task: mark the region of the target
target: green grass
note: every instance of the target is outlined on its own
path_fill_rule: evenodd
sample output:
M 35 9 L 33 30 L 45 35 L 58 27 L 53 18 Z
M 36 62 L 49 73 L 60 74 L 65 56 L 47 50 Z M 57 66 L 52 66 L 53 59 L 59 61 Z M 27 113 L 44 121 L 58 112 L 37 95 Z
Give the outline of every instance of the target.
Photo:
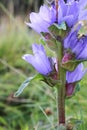
M 56 125 L 57 121 L 56 102 L 56 90 L 51 88 L 44 83 L 40 82 L 35 82 L 29 85 L 24 91 L 18 98 L 14 98 L 13 96 L 14 92 L 16 92 L 18 88 L 25 79 L 26 77 L 31 76 L 36 73 L 32 66 L 27 63 L 21 58 L 23 54 L 27 53 L 31 53 L 31 45 L 33 42 L 37 42 L 39 37 L 33 31 L 29 31 L 20 20 L 16 19 L 15 18 L 16 25 L 15 23 L 10 21 L 10 24 L 8 21 L 8 24 L 3 22 L 4 27 L 6 28 L 0 32 L 1 37 L 0 38 L 0 90 L 0 130 L 34 130 L 35 127 L 35 130 L 55 130 L 54 125 Z M 73 98 L 66 100 L 66 115 L 67 119 L 70 117 L 81 120 L 83 122 L 80 126 L 78 130 L 86 130 L 87 128 L 87 79 L 87 75 L 86 75 L 80 84 L 81 88 L 80 90 Z M 48 107 L 51 113 L 50 114 L 46 114 Z M 87 66 L 86 63 L 85 66 Z

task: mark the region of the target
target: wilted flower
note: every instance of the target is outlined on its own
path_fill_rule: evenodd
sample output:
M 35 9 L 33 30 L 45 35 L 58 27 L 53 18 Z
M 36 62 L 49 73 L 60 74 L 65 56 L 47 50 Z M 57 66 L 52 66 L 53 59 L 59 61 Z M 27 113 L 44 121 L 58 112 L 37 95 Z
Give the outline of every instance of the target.
M 61 24 L 62 22 L 66 22 L 69 27 L 71 27 L 81 20 L 87 20 L 87 9 L 84 9 L 85 5 L 86 7 L 87 1 L 87 0 L 82 1 L 84 0 L 67 0 L 66 4 L 64 1 L 65 0 L 61 0 L 59 1 L 58 14 L 58 24 Z
M 32 65 L 37 71 L 43 75 L 47 75 L 46 76 L 50 74 L 53 70 L 55 65 L 53 58 L 52 59 L 47 57 L 43 46 L 40 44 L 41 45 L 35 44 L 34 45 L 33 43 L 32 48 L 34 55 L 28 54 L 24 55 L 23 58 L 23 59 Z
M 48 27 L 54 23 L 56 19 L 56 12 L 54 8 L 53 7 L 49 7 L 45 5 L 44 5 L 40 7 L 39 13 L 34 13 L 33 11 L 30 15 L 30 22 L 32 23 L 25 23 L 32 28 L 37 32 L 39 33 L 42 32 L 48 32 Z
M 78 25 L 78 28 L 76 30 L 72 29 L 68 36 L 65 38 L 64 43 L 64 47 L 65 49 L 70 51 L 74 54 L 76 59 L 79 60 L 87 60 L 87 36 L 84 36 L 84 35 L 80 37 L 78 37 L 78 32 L 80 28 Z
M 78 65 L 76 69 L 72 72 L 67 71 L 66 76 L 66 95 L 67 97 L 71 97 L 75 91 L 75 88 L 77 84 L 77 82 L 81 80 L 87 71 L 87 69 L 84 70 L 84 67 L 82 63 Z

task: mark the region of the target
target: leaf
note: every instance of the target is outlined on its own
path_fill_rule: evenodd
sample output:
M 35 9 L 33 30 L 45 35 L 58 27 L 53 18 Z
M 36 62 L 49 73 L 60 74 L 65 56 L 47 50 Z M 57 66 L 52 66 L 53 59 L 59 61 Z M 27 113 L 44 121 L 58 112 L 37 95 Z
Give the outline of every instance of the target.
M 74 93 L 75 95 L 79 90 L 80 92 L 80 85 L 81 84 L 77 83 L 75 88 Z
M 67 35 L 68 31 L 66 31 L 66 26 L 63 22 L 61 25 L 59 25 L 55 23 L 55 24 L 52 25 L 48 28 L 51 35 L 56 38 L 60 37 L 63 38 Z M 58 40 L 58 39 L 57 38 L 57 40 Z
M 46 41 L 41 37 L 39 40 L 41 44 L 42 42 L 42 45 L 46 45 Z
M 70 60 L 67 62 L 65 62 L 61 64 L 61 68 L 62 67 L 67 70 L 69 71 L 73 71 L 77 66 L 79 64 L 82 62 L 87 61 L 87 60 Z
M 14 97 L 15 97 L 19 96 L 28 85 L 34 80 L 42 80 L 43 78 L 44 77 L 40 74 L 38 74 L 32 77 L 28 77 L 21 85 L 17 91 L 14 95 Z

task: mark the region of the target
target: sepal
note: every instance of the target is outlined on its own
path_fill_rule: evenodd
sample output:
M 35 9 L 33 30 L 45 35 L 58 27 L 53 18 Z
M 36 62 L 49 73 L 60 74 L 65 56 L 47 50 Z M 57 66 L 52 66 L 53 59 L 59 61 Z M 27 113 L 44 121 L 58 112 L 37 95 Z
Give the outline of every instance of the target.
M 61 67 L 67 70 L 68 71 L 74 71 L 77 66 L 82 62 L 87 61 L 87 60 L 71 60 L 61 63 Z
M 53 37 L 55 37 L 57 41 L 58 40 L 62 40 L 67 34 L 68 32 L 67 28 L 65 23 L 64 22 L 60 25 L 59 25 L 55 23 L 48 28 L 50 33 L 52 36 Z M 62 38 L 62 39 L 61 39 L 61 38 Z
M 47 76 L 49 77 L 44 77 L 44 80 L 43 81 L 49 85 L 51 87 L 56 87 L 57 84 L 57 87 L 61 85 L 63 83 L 59 80 L 55 80 L 51 77 Z
M 70 98 L 76 94 L 80 89 L 80 87 L 79 83 L 69 83 L 67 84 L 66 82 L 66 99 Z
M 42 43 L 47 43 L 47 45 L 51 50 L 55 51 L 57 46 L 56 45 L 56 39 L 49 34 L 51 33 L 41 33 L 42 37 L 42 41 L 41 39 Z

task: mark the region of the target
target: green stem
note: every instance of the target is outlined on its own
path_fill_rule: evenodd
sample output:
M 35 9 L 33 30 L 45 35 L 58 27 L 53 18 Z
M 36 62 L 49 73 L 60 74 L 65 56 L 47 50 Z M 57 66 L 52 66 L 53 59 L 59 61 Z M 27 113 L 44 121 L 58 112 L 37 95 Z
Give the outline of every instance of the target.
M 57 52 L 58 66 L 58 80 L 60 80 L 61 84 L 61 85 L 57 87 L 58 92 L 58 96 L 57 100 L 58 104 L 58 114 L 59 124 L 65 124 L 65 90 L 66 76 L 66 72 L 61 66 L 62 59 L 63 55 L 63 51 L 62 44 L 61 42 L 57 42 Z

